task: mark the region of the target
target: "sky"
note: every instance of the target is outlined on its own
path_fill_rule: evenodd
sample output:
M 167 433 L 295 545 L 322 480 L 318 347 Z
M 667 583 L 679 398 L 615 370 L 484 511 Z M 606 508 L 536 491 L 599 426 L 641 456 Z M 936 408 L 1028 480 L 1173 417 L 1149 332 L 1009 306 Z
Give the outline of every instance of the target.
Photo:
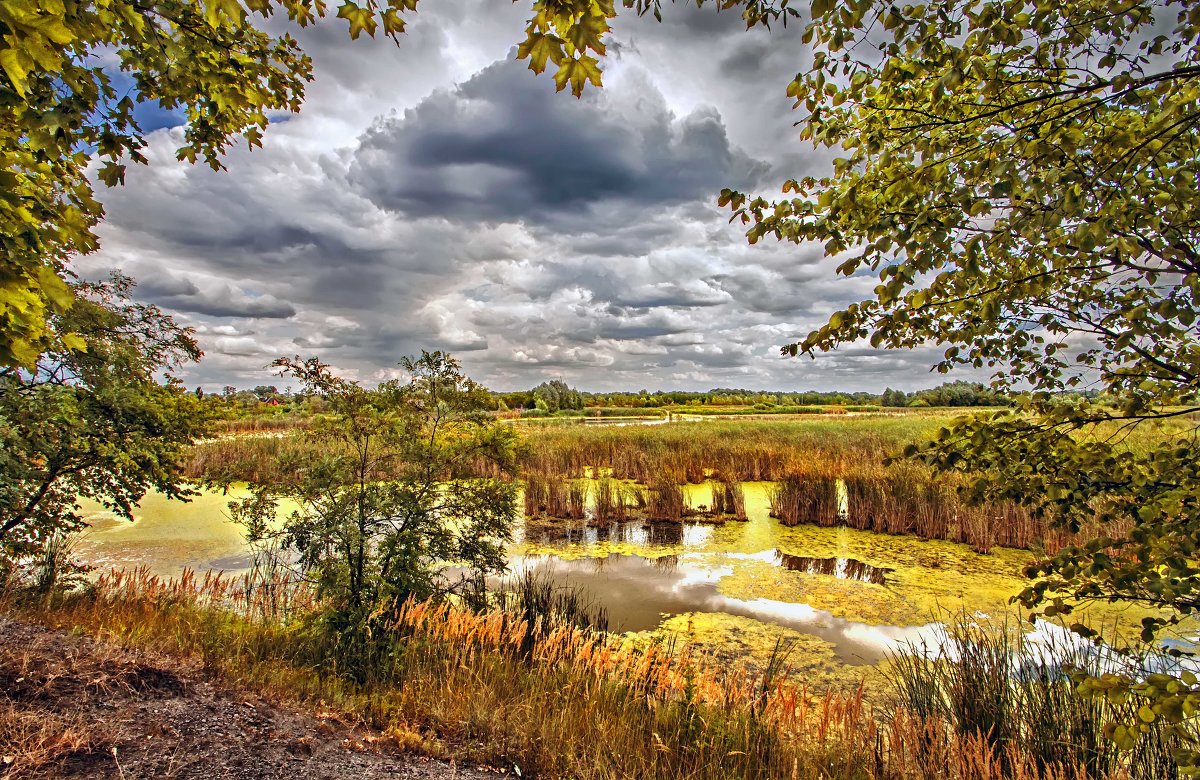
M 821 247 L 764 242 L 752 247 L 715 201 L 723 186 L 774 196 L 785 179 L 824 171 L 830 156 L 799 140 L 786 84 L 809 64 L 798 28 L 747 31 L 737 15 L 683 4 L 667 6 L 662 23 L 624 13 L 615 21 L 601 90 L 589 89 L 581 100 L 555 90 L 549 73 L 537 77 L 514 57 L 529 11 L 524 1 L 439 0 L 421 4 L 397 47 L 389 39 L 351 41 L 338 18 L 294 33 L 315 63 L 304 109 L 270 125 L 262 149 L 234 148 L 222 173 L 174 160 L 182 136 L 175 116 L 151 107 L 141 114 L 149 134 L 150 166 L 130 166 L 125 186 L 100 192 L 107 211 L 100 251 L 78 263 L 87 277 L 118 269 L 138 280 L 137 295 L 195 329 L 206 357 L 180 374 L 189 386 L 284 384 L 266 368 L 276 356 L 317 356 L 347 375 L 368 383 L 400 375 L 397 361 L 424 348 L 450 351 L 472 377 L 497 390 L 525 389 L 556 377 L 587 391 L 737 388 L 784 390 L 909 390 L 936 385 L 944 377 L 929 374 L 935 351 L 885 352 L 856 344 L 816 358 L 781 359 L 778 347 L 804 337 L 845 304 L 868 297 L 877 279 L 838 277 Z

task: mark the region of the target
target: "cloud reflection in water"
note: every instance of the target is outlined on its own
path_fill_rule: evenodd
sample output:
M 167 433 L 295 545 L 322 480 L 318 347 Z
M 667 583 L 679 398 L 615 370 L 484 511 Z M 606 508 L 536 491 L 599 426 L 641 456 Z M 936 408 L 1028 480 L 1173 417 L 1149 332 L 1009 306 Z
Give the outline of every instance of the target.
M 566 560 L 548 555 L 532 555 L 511 561 L 514 577 L 529 572 L 552 579 L 557 585 L 579 589 L 598 606 L 606 608 L 612 630 L 637 631 L 656 629 L 665 617 L 691 612 L 718 613 L 747 617 L 813 635 L 830 643 L 839 659 L 848 664 L 874 663 L 905 644 L 935 641 L 942 634 L 938 622 L 917 626 L 871 625 L 842 618 L 805 604 L 763 599 L 748 600 L 728 597 L 718 591 L 718 581 L 733 572 L 730 566 L 705 564 L 712 556 L 682 555 L 660 562 L 639 556 L 615 554 L 606 557 Z

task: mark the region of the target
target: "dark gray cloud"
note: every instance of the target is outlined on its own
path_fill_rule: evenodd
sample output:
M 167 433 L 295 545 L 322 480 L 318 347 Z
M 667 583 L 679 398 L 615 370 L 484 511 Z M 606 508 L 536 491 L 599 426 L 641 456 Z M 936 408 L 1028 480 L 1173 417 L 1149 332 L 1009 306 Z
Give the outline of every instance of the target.
M 628 211 L 669 206 L 710 197 L 723 186 L 751 184 L 767 167 L 732 147 L 720 115 L 710 107 L 676 118 L 654 86 L 642 83 L 617 96 L 594 90 L 578 101 L 555 93 L 551 80 L 532 78 L 523 64 L 511 59 L 493 64 L 453 90 L 436 93 L 403 115 L 385 120 L 363 136 L 350 164 L 348 180 L 376 205 L 412 216 L 437 216 L 452 219 L 541 222 L 570 215 L 584 224 L 594 216 L 593 205 L 618 202 Z
M 160 306 L 179 312 L 194 313 L 217 318 L 232 317 L 282 319 L 293 317 L 297 312 L 293 306 L 270 295 L 255 295 L 226 284 L 219 284 L 203 289 L 195 282 L 187 278 L 172 276 L 142 275 L 138 280 L 138 296 Z
M 784 178 L 823 170 L 829 156 L 798 145 L 786 85 L 808 62 L 796 29 L 747 32 L 736 14 L 672 5 L 663 22 L 620 16 L 604 72 L 605 87 L 577 101 L 511 59 L 528 8 L 485 0 L 446 0 L 422 8 L 400 45 L 346 41 L 341 24 L 320 25 L 299 35 L 313 57 L 317 74 L 302 115 L 269 128 L 264 149 L 232 151 L 223 174 L 175 161 L 179 129 L 158 130 L 147 149 L 153 164 L 129 170 L 126 187 L 105 192 L 103 251 L 79 262 L 88 275 L 118 267 L 141 281 L 140 294 L 195 327 L 207 358 L 185 377 L 189 384 L 255 386 L 270 378 L 269 364 L 277 355 L 316 355 L 368 382 L 394 375 L 398 359 L 426 347 L 458 353 L 470 374 L 498 389 L 526 388 L 556 376 L 588 389 L 739 386 L 765 389 L 927 387 L 934 352 L 888 353 L 858 348 L 811 360 L 782 360 L 778 346 L 804 336 L 836 310 L 871 293 L 872 277 L 838 279 L 821 248 L 766 243 L 751 247 L 714 202 L 722 186 L 772 192 Z

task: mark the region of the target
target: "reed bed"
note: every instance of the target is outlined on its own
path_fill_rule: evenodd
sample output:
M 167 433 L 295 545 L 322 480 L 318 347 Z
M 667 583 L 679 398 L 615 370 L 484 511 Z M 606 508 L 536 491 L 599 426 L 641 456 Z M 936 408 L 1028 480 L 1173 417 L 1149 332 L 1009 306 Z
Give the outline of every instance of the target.
M 625 507 L 619 488 L 619 483 L 609 478 L 603 478 L 597 482 L 595 493 L 595 518 L 598 523 L 605 524 L 613 520 L 623 519 Z
M 861 694 L 817 694 L 785 682 L 785 652 L 779 650 L 759 674 L 714 663 L 687 646 L 629 644 L 552 611 L 494 608 L 476 611 L 444 602 L 405 603 L 376 616 L 370 639 L 373 648 L 367 673 L 354 679 L 341 673 L 326 633 L 303 588 L 294 592 L 288 620 L 268 619 L 264 605 L 254 606 L 263 586 L 214 576 L 164 581 L 137 571 L 102 575 L 89 592 L 27 602 L 9 597 L 3 607 L 26 618 L 107 636 L 123 643 L 201 662 L 211 673 L 267 694 L 342 712 L 392 736 L 399 745 L 439 755 L 457 754 L 529 777 L 616 778 L 620 777 L 849 779 L 946 778 L 953 780 L 1114 780 L 1130 776 L 1123 766 L 1094 773 L 1072 756 L 1046 762 L 1017 740 L 997 741 L 979 733 L 964 734 L 943 717 L 902 707 L 887 713 L 865 708 Z
M 632 518 L 632 510 L 645 508 L 645 497 L 638 488 L 607 477 L 603 477 L 595 482 L 595 499 L 594 520 L 601 525 L 606 525 L 611 522 L 626 522 Z
M 744 487 L 739 480 L 721 477 L 713 487 L 712 512 L 715 516 L 730 517 L 738 521 L 748 521 L 746 508 Z
M 605 504 L 595 521 L 606 524 L 610 507 L 620 521 L 638 509 L 653 509 L 654 519 L 674 520 L 688 511 L 651 493 L 675 490 L 666 484 L 699 484 L 714 477 L 732 484 L 744 481 L 772 481 L 771 514 L 786 525 L 848 526 L 863 530 L 961 542 L 983 553 L 995 547 L 1040 548 L 1050 553 L 1103 533 L 1117 537 L 1126 529 L 1089 527 L 1072 535 L 1013 503 L 969 507 L 960 500 L 953 477 L 938 477 L 920 464 L 901 462 L 885 467 L 882 462 L 911 443 L 929 439 L 942 419 L 936 416 L 903 415 L 847 417 L 835 420 L 703 422 L 653 426 L 523 428 L 522 466 L 526 482 L 526 517 L 584 519 L 589 504 Z M 323 454 L 321 447 L 299 435 L 280 438 L 228 438 L 196 445 L 186 473 L 194 479 L 273 481 Z M 622 502 L 614 502 L 612 490 L 601 500 L 598 493 L 589 498 L 583 478 L 600 475 L 624 486 Z M 476 472 L 495 477 L 482 462 Z M 630 481 L 650 488 L 629 488 Z
M 855 474 L 845 479 L 848 520 L 890 534 L 911 534 L 930 539 L 942 539 L 947 537 L 952 519 L 952 510 L 956 502 L 945 485 L 933 481 L 927 472 L 910 464 L 899 464 L 889 468 Z
M 701 483 L 712 471 L 740 481 L 777 481 L 790 472 L 814 462 L 834 465 L 875 464 L 901 451 L 906 444 L 927 439 L 935 432 L 940 419 L 915 417 L 841 418 L 834 420 L 808 419 L 801 421 L 716 421 L 654 426 L 545 428 L 527 430 L 524 466 L 531 471 L 581 476 L 588 468 L 606 469 L 614 478 L 649 483 L 664 472 L 684 482 Z
M 660 477 L 653 482 L 646 491 L 646 498 L 645 517 L 651 522 L 682 522 L 690 510 L 681 486 L 674 480 L 666 477 Z
M 262 415 L 239 418 L 222 419 L 213 421 L 213 430 L 219 435 L 233 435 L 255 433 L 266 433 L 289 432 L 306 429 L 311 422 L 311 418 L 295 414 L 286 415 Z
M 1038 548 L 1048 553 L 1102 534 L 1122 534 L 1125 527 L 1090 525 L 1074 533 L 1057 528 L 1050 519 L 1035 517 L 1028 509 L 1013 503 L 993 503 L 976 507 L 961 501 L 952 478 L 939 478 L 926 468 L 903 461 L 886 467 L 880 465 L 849 470 L 814 463 L 786 474 L 769 489 L 770 515 L 788 526 L 811 524 L 823 527 L 843 526 L 866 531 L 964 543 L 983 554 L 995 547 Z
M 939 420 L 934 417 L 847 418 L 836 421 L 704 423 L 671 426 L 538 430 L 526 436 L 526 473 L 572 477 L 601 470 L 615 478 L 660 486 L 667 482 L 700 483 L 713 476 L 736 483 L 745 480 L 772 481 L 770 514 L 789 526 L 805 523 L 826 527 L 843 525 L 862 530 L 962 542 L 983 553 L 997 546 L 1025 548 L 1075 543 L 1079 537 L 1054 533 L 1050 524 L 1013 503 L 971 508 L 960 501 L 953 480 L 936 476 L 924 466 L 903 462 L 885 467 L 883 461 L 910 443 L 929 438 Z M 661 512 L 664 519 L 675 516 L 672 509 Z M 650 505 L 659 510 L 654 496 Z
M 770 514 L 786 526 L 794 526 L 804 523 L 827 527 L 837 526 L 842 519 L 837 478 L 827 474 L 809 474 L 788 473 L 772 486 L 769 494 Z

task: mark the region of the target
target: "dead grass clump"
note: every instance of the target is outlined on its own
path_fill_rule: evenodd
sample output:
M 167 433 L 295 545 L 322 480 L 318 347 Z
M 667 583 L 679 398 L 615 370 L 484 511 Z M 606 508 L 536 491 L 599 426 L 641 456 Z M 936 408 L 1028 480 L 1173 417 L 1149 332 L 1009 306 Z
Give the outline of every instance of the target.
M 0 698 L 0 778 L 17 778 L 52 777 L 55 769 L 72 757 L 99 753 L 106 748 L 99 724 L 87 722 L 83 717 L 63 715 L 41 707 L 22 706 Z
M 646 493 L 646 502 L 645 513 L 647 521 L 656 522 L 681 522 L 688 509 L 684 493 L 680 485 L 671 479 L 660 478 L 651 484 Z
M 726 516 L 738 521 L 747 521 L 748 517 L 746 510 L 744 487 L 738 480 L 723 477 L 713 486 L 712 513 L 717 516 Z

